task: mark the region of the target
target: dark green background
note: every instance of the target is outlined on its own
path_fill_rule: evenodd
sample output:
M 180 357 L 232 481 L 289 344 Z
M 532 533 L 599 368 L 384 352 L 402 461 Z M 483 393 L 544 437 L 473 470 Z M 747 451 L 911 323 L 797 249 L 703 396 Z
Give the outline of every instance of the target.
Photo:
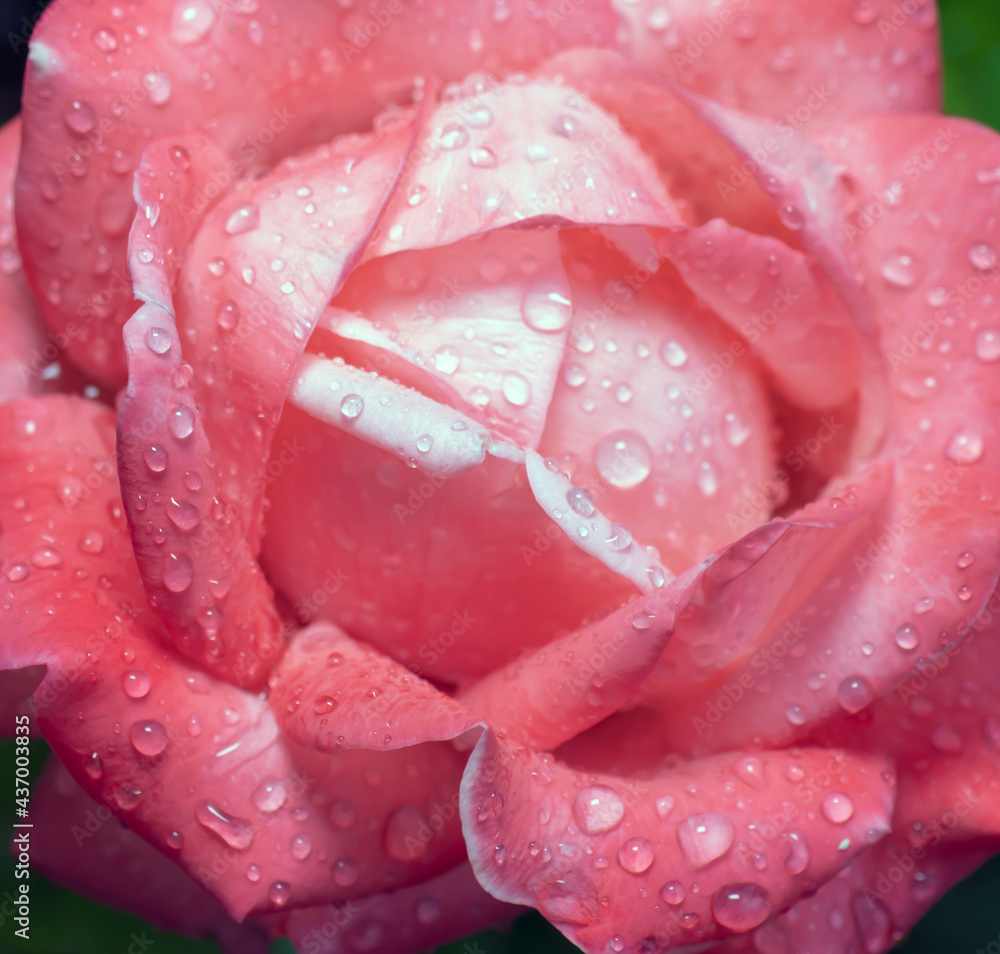
M 218 954 L 216 946 L 157 932 L 141 921 L 89 903 L 79 896 L 44 883 L 37 876 L 33 879 L 32 942 L 15 944 L 6 929 L 0 937 L 0 952 L 29 952 L 33 954 L 104 954 L 128 949 L 130 934 L 143 932 L 156 939 L 152 954 Z M 1000 0 L 940 0 L 945 62 L 945 97 L 947 113 L 968 116 L 1000 130 Z M 974 953 L 1000 937 L 1000 859 L 994 860 L 944 898 L 896 949 L 902 954 L 947 954 L 954 952 Z M 510 934 L 487 933 L 476 938 L 480 950 L 493 954 L 568 954 L 577 950 L 536 914 L 521 919 Z M 24 62 L 6 48 L 0 55 L 0 117 L 5 118 L 17 111 L 19 78 Z M 12 821 L 13 791 L 10 773 L 2 769 L 13 764 L 13 745 L 4 741 L 0 745 L 0 832 L 9 832 Z M 33 0 L 0 0 L 0 36 L 19 30 L 22 15 L 32 17 L 39 4 Z M 0 863 L 0 895 L 14 887 L 11 861 L 2 853 Z M 40 768 L 46 751 L 43 743 L 34 744 L 34 764 Z M 461 942 L 439 949 L 440 954 L 462 954 L 465 945 Z M 291 945 L 278 941 L 271 954 L 291 954 Z M 819 4 L 824 0 L 797 0 Z

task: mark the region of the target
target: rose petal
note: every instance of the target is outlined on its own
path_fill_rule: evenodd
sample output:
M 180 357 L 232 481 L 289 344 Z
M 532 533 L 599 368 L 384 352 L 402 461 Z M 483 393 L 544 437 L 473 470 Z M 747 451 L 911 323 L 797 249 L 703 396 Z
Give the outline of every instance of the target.
M 487 731 L 471 757 L 462 786 L 462 813 L 472 866 L 481 884 L 498 899 L 535 906 L 581 949 L 592 953 L 619 946 L 637 949 L 651 936 L 660 948 L 746 932 L 834 874 L 852 856 L 888 831 L 893 799 L 893 781 L 884 761 L 852 752 L 813 749 L 748 756 L 738 753 L 701 760 L 639 781 L 571 770 L 547 756 L 519 749 Z M 788 777 L 792 766 L 803 773 L 798 783 Z
M 46 877 L 101 904 L 124 910 L 165 929 L 194 937 L 216 938 L 225 952 L 256 954 L 267 951 L 266 935 L 250 921 L 240 925 L 233 922 L 215 898 L 174 863 L 117 820 L 109 808 L 92 800 L 53 756 L 32 791 L 30 815 L 34 827 L 30 843 L 32 866 Z
M 567 17 L 559 13 L 558 0 L 537 4 L 514 0 L 499 7 L 491 0 L 464 3 L 459 17 L 444 7 L 429 16 L 423 7 L 404 4 L 398 12 L 382 5 L 368 14 L 315 0 L 260 0 L 253 9 L 192 0 L 115 13 L 103 1 L 82 11 L 51 7 L 34 32 L 25 93 L 26 137 L 19 177 L 18 218 L 31 279 L 53 332 L 75 331 L 68 348 L 75 361 L 106 383 L 124 380 L 125 358 L 118 345 L 119 329 L 132 310 L 126 271 L 125 233 L 133 217 L 128 178 L 148 138 L 184 128 L 212 129 L 232 163 L 220 187 L 274 165 L 276 160 L 350 129 L 364 129 L 387 102 L 407 102 L 419 78 L 459 79 L 480 68 L 502 73 L 530 68 L 554 49 L 612 43 L 617 19 L 606 4 L 585 0 Z M 99 233 L 105 253 L 98 253 L 83 236 Z M 111 267 L 94 274 L 93 263 L 101 254 Z M 55 250 L 48 245 L 52 234 L 66 234 Z
M 940 111 L 940 87 L 936 5 L 931 0 L 896 8 L 865 0 L 834 0 L 815 10 L 739 0 L 710 9 L 695 0 L 666 5 L 660 0 L 616 0 L 614 7 L 628 25 L 627 40 L 620 46 L 636 62 L 662 72 L 700 95 L 710 97 L 732 107 L 782 120 L 796 130 L 819 118 L 826 121 L 866 114 Z
M 484 929 L 501 919 L 518 916 L 524 909 L 498 902 L 482 890 L 467 862 L 448 872 L 416 886 L 334 906 L 300 909 L 278 916 L 269 916 L 276 933 L 289 937 L 296 949 L 321 954 L 340 954 L 361 949 L 389 954 L 413 954 Z

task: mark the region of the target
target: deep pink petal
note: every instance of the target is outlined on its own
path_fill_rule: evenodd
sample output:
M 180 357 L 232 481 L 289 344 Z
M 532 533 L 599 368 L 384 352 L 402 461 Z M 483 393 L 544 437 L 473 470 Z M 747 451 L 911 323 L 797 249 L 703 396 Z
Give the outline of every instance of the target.
M 462 817 L 470 858 L 478 879 L 496 898 L 535 906 L 580 948 L 592 953 L 620 946 L 637 951 L 651 937 L 658 949 L 745 932 L 831 877 L 849 858 L 888 832 L 894 793 L 893 779 L 885 761 L 851 752 L 817 749 L 717 756 L 636 780 L 575 772 L 550 758 L 504 743 L 488 731 L 471 757 L 462 786 Z
M 101 904 L 127 911 L 164 929 L 195 937 L 214 937 L 224 950 L 236 954 L 258 954 L 267 950 L 267 939 L 262 930 L 251 923 L 235 924 L 215 898 L 172 861 L 149 845 L 116 818 L 109 807 L 90 798 L 54 756 L 33 788 L 30 807 L 32 867 L 50 879 Z
M 314 954 L 340 954 L 362 950 L 380 954 L 413 954 L 490 927 L 500 919 L 517 917 L 524 909 L 499 902 L 483 891 L 466 862 L 450 871 L 412 887 L 320 908 L 301 909 L 267 919 L 275 933 L 289 937 L 297 950 Z
M 558 12 L 558 0 L 539 5 L 515 0 L 498 8 L 492 0 L 463 4 L 461 17 L 443 6 L 432 11 L 405 3 L 395 15 L 386 6 L 368 14 L 317 0 L 262 0 L 253 7 L 199 1 L 186 9 L 170 3 L 117 12 L 104 2 L 80 10 L 50 6 L 34 34 L 25 91 L 26 138 L 19 178 L 18 218 L 32 281 L 53 332 L 74 332 L 69 347 L 75 361 L 106 383 L 122 383 L 126 369 L 118 331 L 131 312 L 125 237 L 132 218 L 129 178 L 149 137 L 193 127 L 213 130 L 232 163 L 219 187 L 272 166 L 279 159 L 342 132 L 368 128 L 375 114 L 389 102 L 408 103 L 418 79 L 458 80 L 478 68 L 500 74 L 531 68 L 555 49 L 613 43 L 616 17 L 605 3 L 584 0 L 568 18 Z M 65 233 L 64 240 L 52 249 L 50 236 Z
M 629 26 L 622 49 L 638 63 L 659 71 L 697 93 L 739 109 L 782 120 L 790 128 L 801 129 L 817 118 L 826 121 L 866 114 L 939 111 L 940 107 L 940 58 L 938 50 L 937 11 L 933 0 L 905 6 L 853 0 L 831 0 L 820 7 L 742 0 L 710 8 L 701 0 L 682 0 L 669 6 L 655 0 L 617 0 L 614 5 Z
M 387 657 L 354 640 L 329 623 L 318 623 L 300 633 L 270 681 L 269 701 L 284 732 L 298 744 L 333 753 L 359 748 L 383 751 L 434 739 L 451 740 L 473 728 L 479 720 L 473 709 L 449 697 Z

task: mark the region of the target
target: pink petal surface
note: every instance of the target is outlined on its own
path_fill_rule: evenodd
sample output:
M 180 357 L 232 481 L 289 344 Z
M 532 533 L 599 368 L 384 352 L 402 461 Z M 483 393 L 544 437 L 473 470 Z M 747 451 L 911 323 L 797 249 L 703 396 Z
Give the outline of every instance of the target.
M 692 91 L 730 106 L 778 119 L 797 130 L 818 116 L 827 121 L 867 114 L 933 111 L 940 110 L 940 58 L 938 50 L 937 9 L 933 0 L 903 6 L 865 0 L 831 0 L 819 8 L 775 3 L 771 0 L 736 0 L 711 7 L 698 0 L 682 0 L 669 6 L 655 0 L 617 0 L 613 5 L 629 26 L 622 48 L 634 61 L 663 73 Z
M 0 515 L 5 531 L 0 541 L 10 611 L 4 615 L 1 666 L 13 669 L 44 665 L 49 671 L 34 696 L 38 727 L 83 788 L 210 889 L 234 917 L 294 905 L 324 903 L 419 880 L 452 867 L 463 855 L 455 808 L 463 759 L 450 745 L 424 744 L 391 753 L 360 751 L 332 758 L 297 747 L 283 736 L 265 700 L 192 669 L 165 645 L 165 635 L 143 599 L 114 478 L 112 428 L 108 413 L 76 398 L 16 402 L 0 409 Z
M 21 141 L 21 119 L 16 117 L 0 128 L 0 330 L 0 403 L 53 388 L 48 376 L 61 353 L 60 339 L 47 336 L 38 306 L 28 287 L 18 244 L 14 219 L 13 187 Z
M 556 0 L 540 6 L 517 2 L 504 5 L 500 23 L 495 22 L 493 0 L 464 4 L 458 17 L 445 5 L 432 11 L 407 4 L 376 9 L 371 16 L 316 0 L 298 0 L 292 5 L 269 0 L 250 6 L 160 2 L 129 11 L 103 1 L 84 8 L 52 7 L 35 30 L 26 81 L 25 112 L 29 116 L 19 180 L 19 219 L 32 282 L 52 331 L 64 331 L 73 320 L 80 330 L 69 347 L 79 365 L 109 384 L 124 381 L 125 363 L 118 331 L 131 312 L 125 238 L 134 207 L 129 198 L 129 177 L 149 137 L 191 127 L 211 128 L 233 164 L 221 187 L 273 165 L 278 159 L 352 129 L 364 129 L 386 103 L 407 103 L 417 80 L 432 72 L 445 81 L 461 78 L 477 68 L 501 73 L 533 67 L 545 54 L 564 47 L 611 43 L 616 18 L 606 5 L 587 0 L 568 19 L 556 13 Z M 48 247 L 49 235 L 63 231 L 69 236 L 55 248 Z M 103 253 L 86 236 L 98 236 Z
M 162 928 L 190 936 L 216 939 L 223 950 L 235 954 L 259 954 L 267 950 L 266 934 L 254 923 L 235 924 L 207 890 L 117 820 L 108 806 L 91 799 L 54 756 L 33 789 L 30 807 L 33 829 L 31 844 L 32 867 L 50 879 L 101 904 L 129 912 Z
M 575 772 L 546 756 L 518 748 L 487 732 L 472 755 L 462 786 L 463 825 L 476 878 L 497 898 L 534 905 L 576 944 L 589 953 L 624 947 L 637 949 L 651 937 L 657 946 L 680 945 L 750 930 L 835 873 L 849 858 L 888 832 L 895 782 L 884 761 L 852 752 L 811 749 L 746 756 L 739 753 L 711 758 L 636 779 Z M 791 828 L 784 832 L 770 818 L 792 816 Z
M 463 863 L 450 871 L 409 888 L 325 907 L 300 909 L 266 919 L 274 931 L 288 937 L 298 950 L 321 954 L 336 954 L 361 950 L 383 954 L 414 954 L 491 926 L 499 920 L 515 917 L 525 909 L 496 901 L 480 887 L 468 863 Z

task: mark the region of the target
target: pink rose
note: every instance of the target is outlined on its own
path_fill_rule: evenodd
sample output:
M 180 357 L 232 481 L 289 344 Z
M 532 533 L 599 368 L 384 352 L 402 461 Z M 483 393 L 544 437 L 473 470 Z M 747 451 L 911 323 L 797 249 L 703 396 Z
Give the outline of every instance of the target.
M 33 863 L 56 880 L 175 928 L 248 952 L 283 933 L 302 951 L 419 951 L 535 907 L 585 952 L 650 952 L 696 944 L 770 951 L 887 950 L 939 895 L 994 851 L 1000 703 L 993 689 L 1000 535 L 997 417 L 996 216 L 1000 139 L 976 124 L 940 116 L 934 4 L 684 3 L 589 0 L 328 3 L 317 0 L 151 0 L 141 7 L 56 0 L 33 36 L 22 120 L 2 132 L 4 216 L 0 433 L 0 567 L 6 577 L 0 648 L 9 724 L 37 725 L 58 756 L 32 799 Z

